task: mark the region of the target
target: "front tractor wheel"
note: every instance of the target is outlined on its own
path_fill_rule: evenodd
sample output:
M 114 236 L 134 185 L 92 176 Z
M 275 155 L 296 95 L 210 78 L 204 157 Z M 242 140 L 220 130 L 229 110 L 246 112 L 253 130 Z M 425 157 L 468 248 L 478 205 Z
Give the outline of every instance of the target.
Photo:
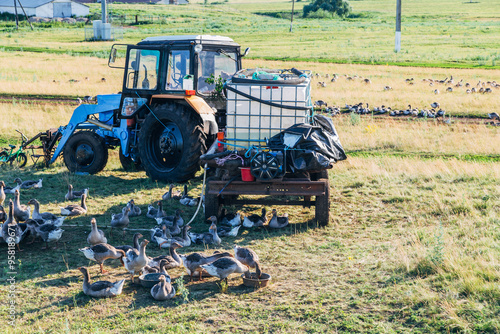
M 103 139 L 95 133 L 90 131 L 81 131 L 73 134 L 68 140 L 63 150 L 63 156 L 64 162 L 70 172 L 80 172 L 92 174 L 95 174 L 101 171 L 106 165 L 108 158 L 108 151 Z
M 184 182 L 194 177 L 200 166 L 199 158 L 206 150 L 205 142 L 206 138 L 202 125 L 194 111 L 175 103 L 156 105 L 153 110 L 146 118 L 141 128 L 139 136 L 139 150 L 141 157 L 141 162 L 148 176 L 154 180 L 166 182 Z

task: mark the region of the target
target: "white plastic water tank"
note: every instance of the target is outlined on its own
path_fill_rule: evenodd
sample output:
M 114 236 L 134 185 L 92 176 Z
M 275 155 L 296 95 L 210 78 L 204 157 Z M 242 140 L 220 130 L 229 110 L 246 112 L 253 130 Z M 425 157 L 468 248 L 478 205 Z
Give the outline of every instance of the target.
M 94 39 L 99 40 L 100 40 L 102 36 L 101 32 L 102 28 L 102 21 L 100 20 L 94 20 L 93 23 Z
M 102 39 L 105 40 L 111 40 L 111 24 L 109 23 L 105 23 L 103 24 L 102 25 Z

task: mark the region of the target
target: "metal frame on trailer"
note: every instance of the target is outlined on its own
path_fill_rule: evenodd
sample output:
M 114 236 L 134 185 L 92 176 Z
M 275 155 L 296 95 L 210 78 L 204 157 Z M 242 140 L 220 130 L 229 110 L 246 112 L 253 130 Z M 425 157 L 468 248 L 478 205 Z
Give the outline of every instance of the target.
M 327 173 L 321 175 L 319 179 L 315 181 L 308 179 L 284 179 L 273 182 L 257 182 L 234 181 L 230 182 L 217 180 L 208 180 L 205 192 L 205 215 L 207 219 L 213 215 L 219 216 L 221 207 L 235 204 L 240 205 L 285 205 L 309 207 L 315 206 L 315 217 L 320 225 L 325 226 L 329 224 L 329 208 L 330 204 L 329 195 L 329 182 L 328 178 L 323 178 Z M 251 199 L 247 198 L 242 199 L 237 197 L 241 195 L 254 196 L 267 196 L 267 197 Z M 284 196 L 297 196 L 304 198 L 291 200 Z M 276 196 L 283 196 L 283 198 L 279 198 Z M 311 199 L 314 195 L 315 199 Z

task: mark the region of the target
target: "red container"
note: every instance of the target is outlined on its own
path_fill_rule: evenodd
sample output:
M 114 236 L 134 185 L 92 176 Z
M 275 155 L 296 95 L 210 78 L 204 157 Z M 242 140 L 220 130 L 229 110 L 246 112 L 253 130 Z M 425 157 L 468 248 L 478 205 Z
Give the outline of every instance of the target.
M 251 173 L 250 167 L 240 167 L 238 168 L 242 171 L 241 172 L 242 181 L 250 182 L 255 181 L 255 178 Z

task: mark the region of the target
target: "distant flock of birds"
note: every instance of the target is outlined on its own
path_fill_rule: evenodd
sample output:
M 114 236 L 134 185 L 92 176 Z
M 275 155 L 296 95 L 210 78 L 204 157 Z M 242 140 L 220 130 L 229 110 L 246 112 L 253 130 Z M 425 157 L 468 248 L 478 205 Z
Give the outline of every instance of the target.
M 243 273 L 246 277 L 260 278 L 262 272 L 257 254 L 251 249 L 234 245 L 234 255 L 227 252 L 215 252 L 210 256 L 200 253 L 181 255 L 177 253 L 177 249 L 190 246 L 193 242 L 208 245 L 220 245 L 221 237 L 236 236 L 241 226 L 248 228 L 267 226 L 274 228 L 283 228 L 289 224 L 288 215 L 278 216 L 275 208 L 269 222 L 266 213 L 266 209 L 262 208 L 261 215 L 254 214 L 243 217 L 240 213 L 229 213 L 224 208 L 220 217 L 212 216 L 207 220 L 210 224 L 209 231 L 204 233 L 189 233 L 190 226 L 181 216 L 182 210 L 177 209 L 173 215 L 167 215 L 160 200 L 157 207 L 149 205 L 146 216 L 156 221 L 156 226 L 151 229 L 150 239 L 160 247 L 169 249 L 169 255 L 163 255 L 153 258 L 146 256 L 146 246 L 151 242 L 145 239 L 139 242 L 143 235 L 136 232 L 133 237 L 133 245 L 114 246 L 110 245 L 103 231 L 98 229 L 96 219 L 92 217 L 90 232 L 87 237 L 87 242 L 91 246 L 80 249 L 86 258 L 99 263 L 101 274 L 107 273 L 102 266 L 106 259 L 119 259 L 129 274 L 133 283 L 135 274 L 145 275 L 144 279 L 160 281 L 150 291 L 153 298 L 157 300 L 165 300 L 175 296 L 175 290 L 167 270 L 183 266 L 191 279 L 198 276 L 201 281 L 203 274 L 217 277 L 227 282 L 227 277 L 234 273 Z M 73 190 L 73 186 L 69 185 L 65 197 L 66 201 L 80 200 L 80 204 L 71 204 L 61 208 L 61 217 L 48 212 L 40 212 L 40 202 L 33 198 L 25 205 L 20 204 L 20 189 L 41 189 L 43 179 L 24 181 L 16 177 L 14 187 L 6 186 L 5 181 L 0 181 L 0 220 L 3 224 L 0 230 L 1 238 L 10 246 L 15 244 L 20 252 L 19 243 L 29 235 L 33 236 L 30 244 L 40 237 L 45 244 L 44 249 L 49 249 L 48 243 L 56 242 L 56 247 L 64 231 L 61 227 L 67 216 L 79 216 L 87 213 L 88 188 L 80 191 Z M 83 292 L 91 297 L 111 297 L 121 294 L 125 279 L 116 282 L 102 281 L 91 283 L 88 268 L 78 267 L 83 276 Z M 113 228 L 123 229 L 123 236 L 130 222 L 130 217 L 139 216 L 143 213 L 132 198 L 120 213 L 112 214 L 110 236 Z M 162 200 L 178 200 L 181 204 L 193 206 L 198 204 L 199 198 L 189 197 L 186 185 L 183 192 L 174 192 L 171 184 L 169 190 L 162 196 Z M 4 210 L 3 205 L 6 199 L 6 194 L 14 194 L 14 201 L 10 198 L 8 213 Z M 256 268 L 255 274 L 250 273 L 250 268 Z M 33 213 L 29 205 L 34 205 Z M 225 226 L 217 226 L 218 221 Z
M 407 109 L 393 109 L 390 107 L 384 105 L 375 107 L 371 110 L 368 103 L 360 103 L 352 105 L 346 104 L 344 109 L 337 107 L 329 107 L 325 101 L 321 100 L 314 101 L 315 109 L 330 115 L 328 116 L 335 116 L 342 113 L 353 113 L 362 115 L 365 114 L 382 115 L 386 114 L 390 116 L 407 116 L 431 118 L 445 117 L 446 111 L 442 109 L 435 110 L 441 106 L 438 102 L 434 102 L 430 105 L 431 109 L 423 108 L 424 109 L 414 108 L 409 104 Z
M 329 106 L 324 100 L 318 100 L 314 102 L 314 107 L 316 111 L 325 113 L 332 117 L 344 113 L 371 114 L 373 113 L 379 115 L 386 114 L 392 116 L 410 116 L 428 118 L 432 118 L 443 117 L 446 112 L 442 109 L 437 110 L 439 103 L 435 102 L 432 104 L 430 109 L 425 108 L 419 109 L 408 105 L 408 109 L 398 109 L 384 106 L 384 105 L 370 109 L 368 103 L 360 103 L 352 105 L 346 104 L 344 108 L 337 106 Z M 495 81 L 483 81 L 479 80 L 474 85 L 461 79 L 458 83 L 452 76 L 441 79 L 423 78 L 422 82 L 430 84 L 428 86 L 442 85 L 447 86 L 445 91 L 450 93 L 458 88 L 462 87 L 466 88 L 465 92 L 468 94 L 478 93 L 487 94 L 491 93 L 496 89 L 500 89 L 500 85 Z M 330 79 L 330 82 L 337 82 L 342 76 L 348 81 L 360 80 L 367 85 L 373 83 L 370 79 L 355 75 L 322 74 L 316 73 L 312 76 L 318 80 L 322 78 Z M 408 85 L 415 85 L 415 78 L 407 78 L 404 82 Z M 326 87 L 328 82 L 319 80 L 316 84 L 320 87 Z M 394 89 L 387 85 L 383 87 L 383 91 L 390 91 Z M 439 89 L 434 89 L 433 94 L 440 94 Z

